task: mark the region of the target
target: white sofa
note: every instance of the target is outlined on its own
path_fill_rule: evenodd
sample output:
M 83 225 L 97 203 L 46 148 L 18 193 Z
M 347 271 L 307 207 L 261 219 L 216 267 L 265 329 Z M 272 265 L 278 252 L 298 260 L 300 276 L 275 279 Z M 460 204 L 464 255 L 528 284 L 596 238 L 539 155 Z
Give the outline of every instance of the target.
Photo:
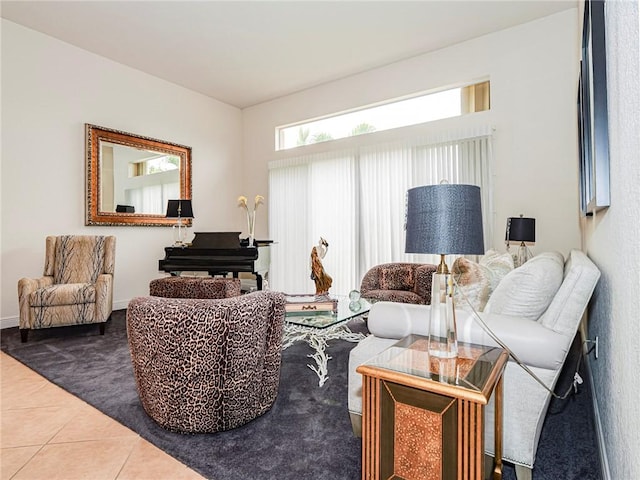
M 537 256 L 522 266 L 509 272 L 496 286 L 486 306 L 479 316 L 531 371 L 553 390 L 583 315 L 600 275 L 598 268 L 580 250 L 572 250 L 566 262 L 559 253 L 547 253 Z M 552 395 L 510 358 L 504 376 L 503 460 L 514 463 L 518 480 L 531 479 L 541 430 L 550 400 Z M 372 306 L 368 319 L 370 334 L 351 351 L 349 362 L 349 393 L 348 404 L 355 435 L 361 434 L 362 388 L 361 375 L 354 371 L 357 367 L 410 333 L 426 334 L 430 306 L 379 302 Z M 494 346 L 495 342 L 485 332 L 471 310 L 459 304 L 456 311 L 458 340 Z M 485 410 L 485 452 L 493 457 L 493 400 Z

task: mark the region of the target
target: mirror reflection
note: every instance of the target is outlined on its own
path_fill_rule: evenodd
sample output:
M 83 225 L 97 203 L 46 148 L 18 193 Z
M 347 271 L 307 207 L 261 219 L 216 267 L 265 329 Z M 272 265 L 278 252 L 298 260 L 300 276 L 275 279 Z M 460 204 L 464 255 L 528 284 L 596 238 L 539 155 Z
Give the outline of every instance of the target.
M 86 124 L 87 156 L 87 182 L 86 225 L 173 225 L 173 219 L 166 219 L 165 213 L 168 200 L 178 198 L 191 199 L 191 148 L 124 132 Z
M 139 148 L 135 148 L 106 141 L 100 141 L 100 175 L 101 183 L 100 212 L 113 212 L 159 214 L 164 214 L 168 199 L 180 197 L 180 178 L 179 174 L 180 162 L 180 156 Z

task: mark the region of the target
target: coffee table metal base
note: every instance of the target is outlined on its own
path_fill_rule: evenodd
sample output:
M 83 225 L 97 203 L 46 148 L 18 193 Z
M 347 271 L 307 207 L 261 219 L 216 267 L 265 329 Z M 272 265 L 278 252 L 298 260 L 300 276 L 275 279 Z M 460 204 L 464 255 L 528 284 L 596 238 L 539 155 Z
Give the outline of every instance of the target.
M 365 338 L 365 334 L 352 332 L 347 325 L 347 321 L 345 321 L 326 328 L 316 328 L 285 322 L 282 349 L 284 350 L 296 342 L 300 341 L 304 341 L 315 351 L 307 356 L 315 361 L 315 365 L 311 364 L 306 365 L 315 372 L 319 379 L 319 387 L 322 387 L 328 378 L 328 361 L 332 358 L 326 354 L 327 341 L 339 339 L 355 343 Z

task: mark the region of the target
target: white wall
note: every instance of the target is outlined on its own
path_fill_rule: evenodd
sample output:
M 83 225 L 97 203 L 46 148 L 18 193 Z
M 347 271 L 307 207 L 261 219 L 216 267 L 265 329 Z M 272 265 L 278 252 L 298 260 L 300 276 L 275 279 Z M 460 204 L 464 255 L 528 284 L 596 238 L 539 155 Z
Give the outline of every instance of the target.
M 589 314 L 588 326 L 589 338 L 599 337 L 599 359 L 589 358 L 602 430 L 611 479 L 640 479 L 640 411 L 638 377 L 640 366 L 640 313 L 640 223 L 638 219 L 638 206 L 640 202 L 640 160 L 640 92 L 637 85 L 640 74 L 640 55 L 639 10 L 638 1 L 606 1 L 607 73 L 609 118 L 611 206 L 584 221 L 584 239 L 586 251 L 602 271 L 602 276 L 595 292 Z
M 249 194 L 266 192 L 268 183 L 267 162 L 274 159 L 275 127 L 422 91 L 488 77 L 491 81 L 491 111 L 484 118 L 496 128 L 494 139 L 495 208 L 494 247 L 503 249 L 506 218 L 522 213 L 537 218 L 537 244 L 532 251 L 558 250 L 565 254 L 580 245 L 578 202 L 576 128 L 577 36 L 576 10 L 569 10 L 546 18 L 479 38 L 448 48 L 313 88 L 244 110 L 244 159 L 247 171 L 253 172 L 246 185 Z M 257 222 L 257 232 L 267 230 L 267 215 L 261 215 Z
M 41 276 L 44 264 L 45 236 L 61 234 L 101 234 L 117 236 L 114 308 L 124 308 L 132 296 L 148 294 L 148 281 L 159 276 L 157 260 L 164 257 L 164 247 L 171 244 L 173 239 L 171 229 L 158 227 L 84 227 L 85 195 L 85 151 L 84 124 L 89 123 L 191 146 L 193 159 L 193 181 L 194 231 L 242 229 L 244 222 L 235 202 L 242 189 L 241 110 L 93 54 L 3 19 L 2 27 L 2 161 L 1 318 L 3 327 L 18 324 L 17 283 L 19 278 Z

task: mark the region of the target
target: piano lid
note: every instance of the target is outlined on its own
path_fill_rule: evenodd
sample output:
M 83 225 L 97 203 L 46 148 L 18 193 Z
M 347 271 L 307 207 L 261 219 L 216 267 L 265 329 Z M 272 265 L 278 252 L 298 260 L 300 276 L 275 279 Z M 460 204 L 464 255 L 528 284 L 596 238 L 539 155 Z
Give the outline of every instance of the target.
M 212 248 L 229 249 L 240 248 L 240 232 L 195 232 L 195 235 L 191 243 L 191 248 Z

